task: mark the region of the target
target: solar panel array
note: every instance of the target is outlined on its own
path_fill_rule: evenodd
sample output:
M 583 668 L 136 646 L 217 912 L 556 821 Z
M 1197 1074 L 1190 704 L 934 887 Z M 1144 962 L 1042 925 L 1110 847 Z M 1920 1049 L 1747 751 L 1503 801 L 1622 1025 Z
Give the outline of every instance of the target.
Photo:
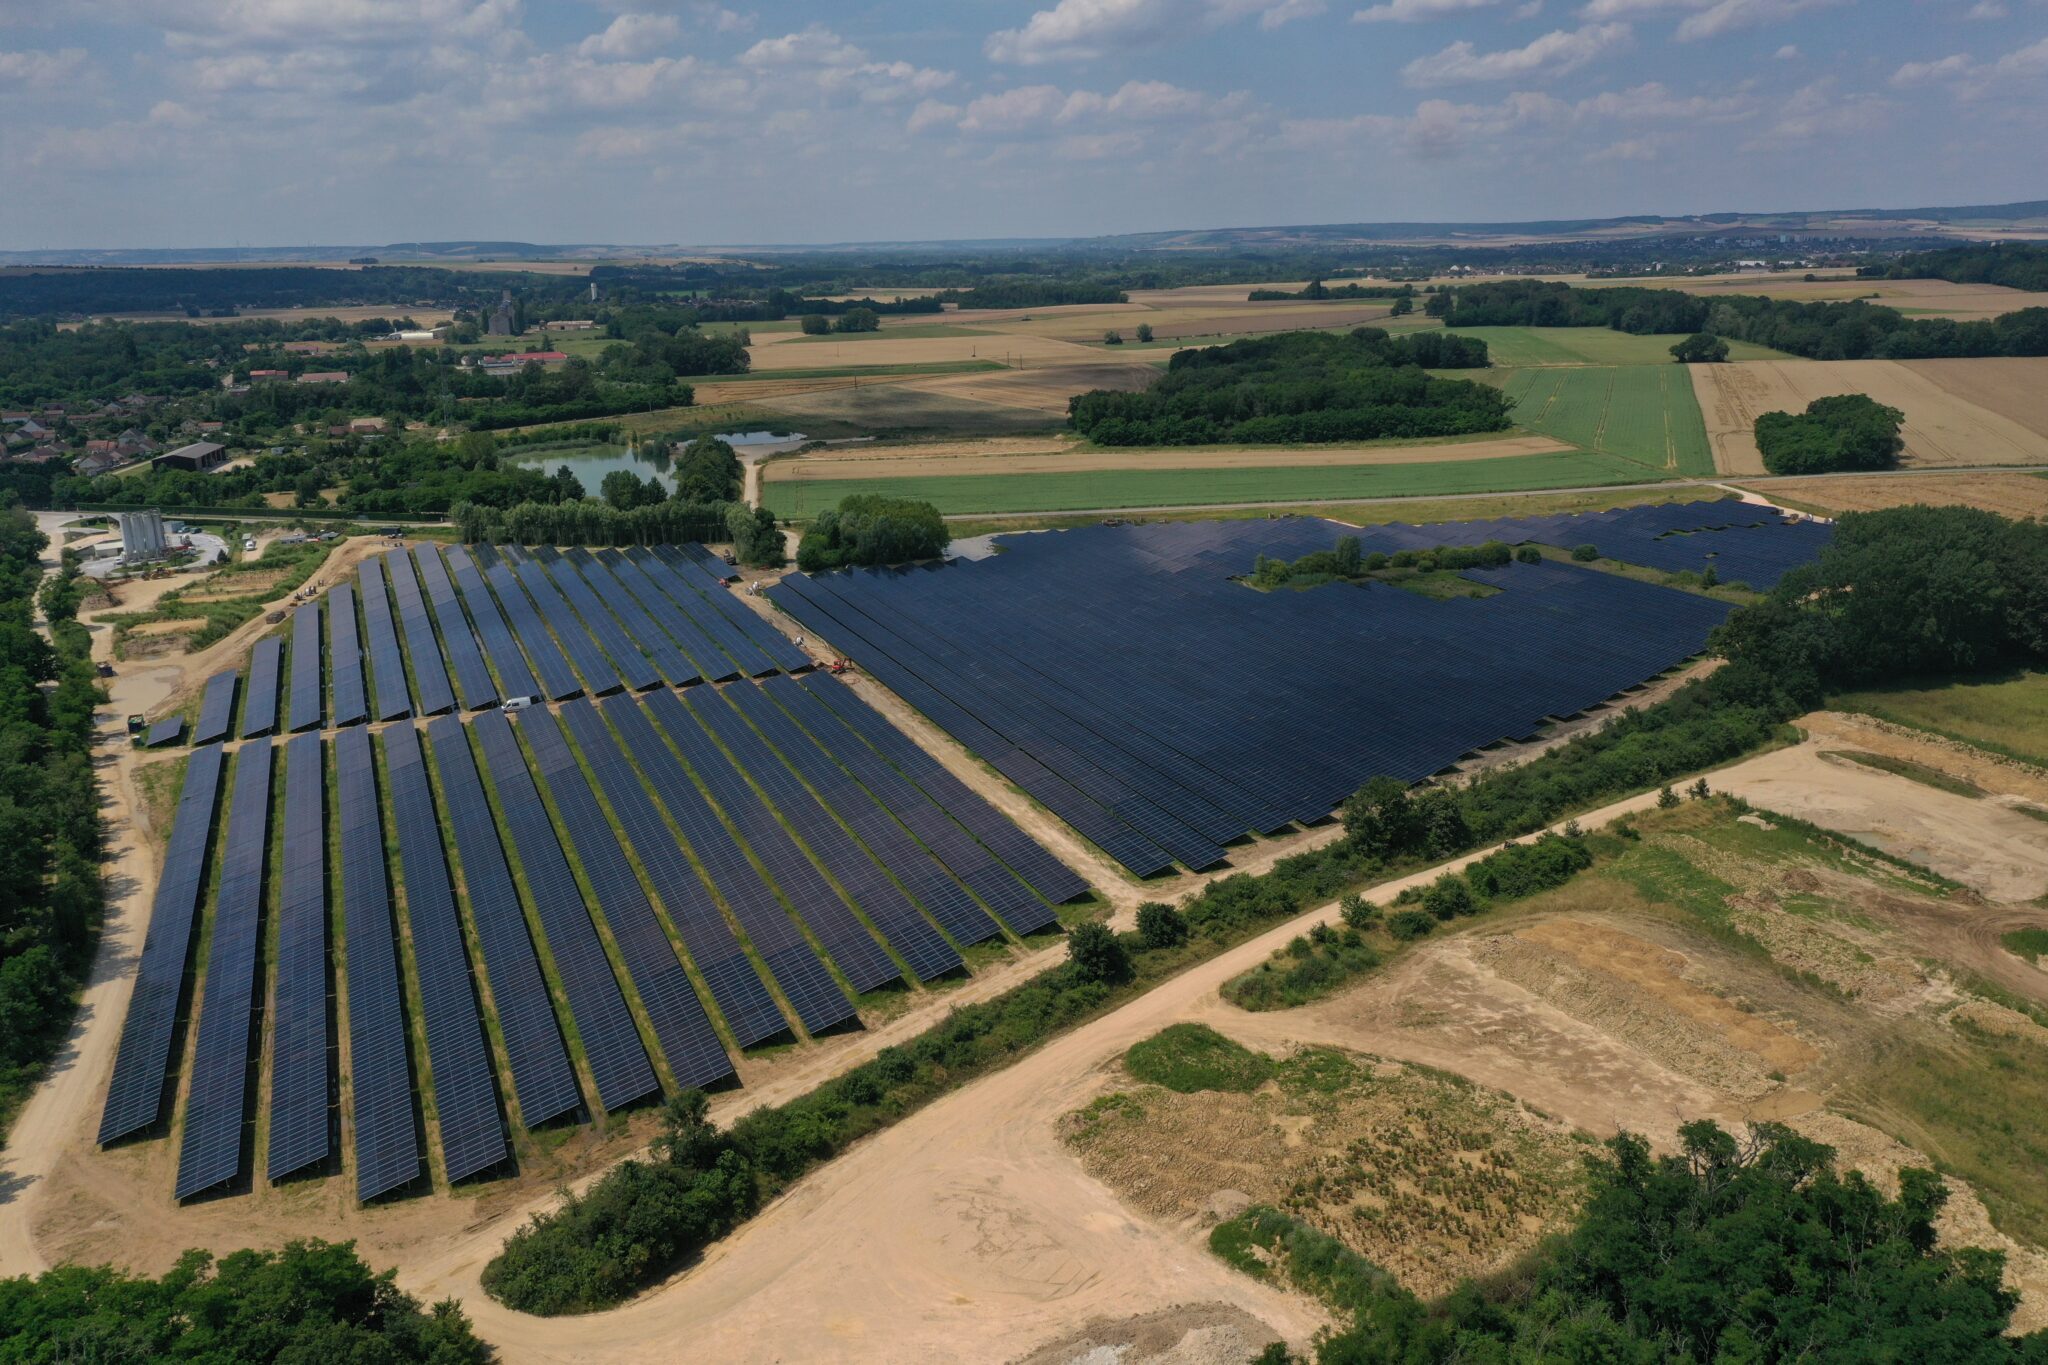
M 409 725 L 384 730 L 385 760 L 402 864 L 408 923 L 416 968 L 446 1178 L 455 1183 L 495 1166 L 510 1153 L 497 1104 L 493 1070 L 442 845 L 439 824 L 416 731 Z
M 233 797 L 224 840 L 205 980 L 200 999 L 196 1042 L 174 1193 L 181 1200 L 226 1184 L 241 1174 L 243 1136 L 248 1107 L 261 939 L 262 892 L 267 861 L 273 749 L 267 738 L 243 745 L 235 757 Z
M 362 607 L 367 628 L 371 673 L 375 696 L 375 718 L 380 721 L 398 719 L 412 714 L 402 653 L 385 585 L 383 567 L 378 559 L 365 560 L 359 571 Z
M 175 743 L 183 737 L 185 726 L 182 715 L 171 715 L 156 722 L 148 729 L 144 741 L 145 747 L 153 748 Z
M 1237 582 L 1261 553 L 1289 558 L 1330 546 L 1353 529 L 1311 519 L 1083 529 L 1010 538 L 1007 554 L 942 567 L 787 577 L 771 596 L 802 625 L 827 639 L 1137 875 L 1217 864 L 1233 839 L 1323 817 L 1371 776 L 1424 777 L 1497 740 L 1522 738 L 1637 684 L 1698 651 L 1729 609 L 1723 602 L 1566 564 L 1516 564 L 1466 575 L 1493 596 L 1433 600 L 1383 584 L 1339 584 L 1308 592 L 1259 593 Z M 1616 545 L 1750 533 L 1815 541 L 1796 526 L 1731 526 L 1763 517 L 1739 504 L 1710 502 L 1571 517 L 1361 531 L 1366 550 L 1544 536 L 1576 544 L 1603 533 Z M 916 747 L 877 731 L 876 744 Z
M 332 1075 L 330 1060 L 332 1042 L 328 1023 L 326 833 L 323 747 L 318 735 L 304 734 L 286 744 L 285 804 L 278 920 L 278 950 L 273 1005 L 271 1097 L 267 1178 L 275 1181 L 327 1159 L 331 1155 Z
M 323 682 L 320 623 L 321 609 L 317 602 L 298 607 L 294 614 L 290 679 L 289 730 L 293 733 L 320 728 L 323 719 L 322 700 Z
M 297 609 L 293 629 L 286 753 L 267 1099 L 251 1090 L 266 1013 L 260 990 L 273 757 L 284 639 L 259 641 L 248 674 L 212 678 L 202 710 L 203 733 L 228 733 L 238 686 L 247 685 L 231 813 L 220 833 L 221 885 L 199 1007 L 177 1186 L 180 1199 L 232 1187 L 246 1177 L 252 1111 L 268 1103 L 267 1180 L 332 1169 L 346 1105 L 357 1197 L 366 1202 L 420 1185 L 430 1129 L 451 1183 L 491 1171 L 510 1154 L 508 1117 L 530 1126 L 586 1110 L 575 1055 L 588 1065 L 597 1103 L 613 1111 L 677 1087 L 719 1085 L 736 1077 L 731 1047 L 855 1024 L 859 993 L 962 970 L 961 945 L 1056 922 L 1040 889 L 1066 899 L 1086 884 L 958 784 L 843 687 L 778 675 L 809 661 L 731 593 L 702 556 L 669 551 L 419 550 L 373 558 L 324 601 Z M 216 744 L 194 753 L 101 1132 L 109 1143 L 159 1123 L 224 761 Z M 476 709 L 503 696 L 618 693 L 626 685 L 648 692 L 506 714 Z M 344 1087 L 331 1017 L 330 949 L 344 954 L 348 1067 Z M 340 922 L 328 933 L 329 821 L 338 846 Z M 333 726 L 335 802 L 327 803 L 322 712 Z M 380 802 L 372 710 L 383 728 L 384 801 Z M 423 1055 L 412 1056 L 408 1000 L 422 1024 Z M 332 662 L 332 705 L 323 708 L 323 662 Z M 498 1093 L 501 1066 L 515 1112 Z
M 195 744 L 211 744 L 229 737 L 240 674 L 233 669 L 213 675 L 207 682 L 196 727 L 192 738 Z
M 344 584 L 332 589 L 327 599 L 329 634 L 328 648 L 332 677 L 332 724 L 341 727 L 362 723 L 368 719 L 362 658 L 355 604 L 355 589 L 350 585 Z
M 216 745 L 199 749 L 190 756 L 157 887 L 97 1139 L 102 1146 L 155 1126 L 160 1116 L 199 901 L 204 885 L 223 755 Z
M 413 1087 L 395 923 L 386 868 L 384 836 L 369 734 L 352 728 L 336 736 L 337 798 L 345 932 L 352 1123 L 358 1199 L 365 1203 L 411 1184 L 421 1175 L 423 1155 L 413 1111 Z
M 499 697 L 475 635 L 471 629 L 438 548 L 430 543 L 421 543 L 412 550 L 434 617 L 433 627 L 445 647 L 453 670 L 453 682 L 464 707 L 474 710 L 494 704 Z
M 241 737 L 245 739 L 269 735 L 277 728 L 280 679 L 284 643 L 280 637 L 271 636 L 258 641 L 252 651 L 240 728 Z

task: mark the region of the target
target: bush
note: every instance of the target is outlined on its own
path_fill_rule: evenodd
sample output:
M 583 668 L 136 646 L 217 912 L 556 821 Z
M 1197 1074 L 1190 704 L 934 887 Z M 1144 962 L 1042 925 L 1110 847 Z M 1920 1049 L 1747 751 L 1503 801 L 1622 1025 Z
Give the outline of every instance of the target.
M 1402 910 L 1390 915 L 1387 920 L 1388 931 L 1398 940 L 1409 941 L 1423 937 L 1434 931 L 1437 921 L 1434 916 L 1425 911 L 1415 910 Z
M 1357 893 L 1348 893 L 1340 899 L 1340 917 L 1346 926 L 1355 930 L 1364 930 L 1377 922 L 1380 914 L 1379 908 Z
M 1457 873 L 1446 872 L 1432 882 L 1423 894 L 1422 903 L 1425 910 L 1438 921 L 1443 922 L 1477 913 L 1481 907 L 1469 883 Z
M 1186 919 L 1171 907 L 1157 902 L 1145 902 L 1137 908 L 1136 925 L 1140 944 L 1147 949 L 1159 950 L 1177 947 L 1186 942 L 1191 934 Z
M 1537 564 L 1542 562 L 1543 556 L 1540 550 L 1534 545 L 1524 545 L 1515 550 L 1515 558 L 1518 562 L 1526 564 Z
M 832 320 L 821 314 L 806 314 L 800 320 L 800 327 L 802 334 L 816 336 L 829 334 L 832 330 Z
M 1080 980 L 1107 985 L 1121 984 L 1133 979 L 1134 967 L 1129 951 L 1117 936 L 1105 925 L 1098 922 L 1088 922 L 1076 927 L 1068 938 L 1068 958 L 1070 966 Z
M 1570 555 L 1571 559 L 1576 562 L 1593 562 L 1600 558 L 1599 552 L 1593 544 L 1582 544 L 1573 548 Z

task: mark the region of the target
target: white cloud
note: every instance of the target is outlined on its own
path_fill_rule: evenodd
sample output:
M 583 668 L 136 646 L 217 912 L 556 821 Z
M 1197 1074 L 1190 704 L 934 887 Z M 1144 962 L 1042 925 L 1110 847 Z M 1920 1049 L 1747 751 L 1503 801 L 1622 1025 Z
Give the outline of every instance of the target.
M 1021 28 L 996 31 L 984 42 L 984 54 L 996 62 L 1024 65 L 1097 58 L 1124 47 L 1157 43 L 1189 29 L 1212 29 L 1254 17 L 1268 30 L 1324 12 L 1324 0 L 1060 0 L 1052 9 L 1036 11 Z
M 1586 161 L 1595 163 L 1613 161 L 1648 161 L 1657 159 L 1660 141 L 1652 136 L 1619 140 L 1587 154 Z
M 1931 61 L 1904 63 L 1891 76 L 1891 85 L 1903 88 L 1939 82 L 1969 73 L 1975 67 L 1972 59 L 1964 54 L 1953 54 L 1944 58 Z
M 1804 11 L 1839 3 L 1844 0 L 1719 0 L 1714 4 L 1687 18 L 1679 25 L 1676 35 L 1682 42 L 1714 37 L 1729 31 L 1784 21 Z
M 0 94 L 29 89 L 48 89 L 74 80 L 85 67 L 87 55 L 83 49 L 69 48 L 56 51 L 28 50 L 0 51 Z
M 1979 63 L 1966 54 L 1954 54 L 1934 61 L 1905 63 L 1894 72 L 1890 83 L 1901 88 L 1941 84 L 1951 85 L 1962 99 L 1975 99 L 2000 86 L 2048 78 L 2048 38 L 2044 38 L 2007 53 L 1988 63 Z
M 1789 61 L 1798 60 L 1802 55 L 1800 48 L 1794 44 L 1784 44 L 1774 54 L 1774 59 L 1781 61 Z
M 1416 59 L 1403 68 L 1403 79 L 1410 85 L 1421 86 L 1525 78 L 1541 79 L 1568 73 L 1629 42 L 1631 30 L 1625 23 L 1586 26 L 1576 30 L 1555 30 L 1520 48 L 1481 53 L 1470 41 L 1460 40 L 1432 55 Z
M 1846 138 L 1867 134 L 1885 125 L 1893 109 L 1889 102 L 1874 94 L 1838 94 L 1835 81 L 1830 77 L 1810 84 L 1791 94 L 1775 112 L 1771 125 L 1745 144 L 1745 150 L 1761 150 L 1825 138 Z
M 1986 21 L 2002 19 L 2008 16 L 2009 10 L 2000 0 L 1979 0 L 1966 12 L 1964 17 L 1971 20 Z
M 1421 22 L 1468 10 L 1491 6 L 1497 0 L 1389 0 L 1385 3 L 1356 11 L 1351 18 L 1354 23 L 1390 22 Z
M 585 57 L 621 59 L 634 57 L 675 44 L 681 38 L 681 23 L 674 15 L 627 12 L 619 15 L 603 32 L 586 37 L 578 46 L 578 52 Z
M 1045 83 L 981 95 L 961 109 L 929 101 L 912 114 L 912 131 L 926 131 L 951 118 L 961 131 L 971 133 L 1014 134 L 1038 128 L 1094 120 L 1136 122 L 1189 117 L 1204 112 L 1215 104 L 1209 96 L 1164 82 L 1132 80 L 1108 95 L 1083 89 L 1069 92 Z
M 866 56 L 865 52 L 822 25 L 814 24 L 801 31 L 759 41 L 742 53 L 739 59 L 742 64 L 759 67 L 793 65 L 831 65 L 863 62 Z

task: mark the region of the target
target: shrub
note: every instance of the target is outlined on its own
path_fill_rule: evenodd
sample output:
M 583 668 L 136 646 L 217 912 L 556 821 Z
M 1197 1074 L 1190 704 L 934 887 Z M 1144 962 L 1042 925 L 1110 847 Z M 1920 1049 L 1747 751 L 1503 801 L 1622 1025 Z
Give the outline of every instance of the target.
M 1432 932 L 1437 922 L 1436 918 L 1427 912 L 1419 910 L 1403 910 L 1390 915 L 1387 920 L 1388 931 L 1398 940 L 1409 941 L 1425 936 Z
M 1379 908 L 1357 893 L 1348 893 L 1340 899 L 1340 915 L 1344 924 L 1355 930 L 1363 930 L 1377 922 L 1380 913 Z
M 1179 1092 L 1220 1091 L 1247 1092 L 1259 1088 L 1274 1072 L 1272 1059 L 1246 1048 L 1205 1025 L 1187 1023 L 1173 1025 L 1128 1049 L 1124 1064 L 1135 1078 Z
M 829 318 L 821 314 L 806 314 L 800 320 L 800 330 L 805 335 L 828 335 L 832 330 L 832 324 Z
M 1425 910 L 1438 921 L 1445 921 L 1477 913 L 1480 905 L 1469 883 L 1457 873 L 1446 872 L 1435 880 L 1424 893 L 1422 903 Z
M 1139 940 L 1143 947 L 1156 950 L 1176 947 L 1186 942 L 1191 934 L 1186 919 L 1171 907 L 1157 902 L 1145 902 L 1138 907 L 1136 921 Z
M 1600 556 L 1599 552 L 1593 544 L 1582 544 L 1573 548 L 1570 556 L 1573 561 L 1580 562 L 1590 562 L 1598 560 Z
M 1134 967 L 1129 951 L 1117 936 L 1099 921 L 1079 925 L 1068 938 L 1068 958 L 1071 967 L 1080 980 L 1108 985 L 1120 984 L 1133 979 Z
M 1515 555 L 1517 561 L 1526 564 L 1537 564 L 1542 562 L 1543 556 L 1538 548 L 1533 545 L 1523 545 L 1516 550 Z

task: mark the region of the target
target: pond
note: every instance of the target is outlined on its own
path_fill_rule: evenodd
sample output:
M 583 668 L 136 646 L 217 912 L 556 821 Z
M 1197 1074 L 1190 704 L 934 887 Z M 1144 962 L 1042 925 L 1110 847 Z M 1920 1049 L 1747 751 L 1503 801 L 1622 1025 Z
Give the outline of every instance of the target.
M 559 468 L 567 466 L 589 496 L 598 497 L 603 477 L 616 470 L 629 470 L 644 478 L 653 478 L 671 492 L 674 486 L 665 446 L 619 445 L 583 443 L 552 449 L 544 448 L 507 455 L 508 463 L 552 475 Z M 797 448 L 809 439 L 803 434 L 763 431 L 714 433 L 745 457 L 770 455 Z

